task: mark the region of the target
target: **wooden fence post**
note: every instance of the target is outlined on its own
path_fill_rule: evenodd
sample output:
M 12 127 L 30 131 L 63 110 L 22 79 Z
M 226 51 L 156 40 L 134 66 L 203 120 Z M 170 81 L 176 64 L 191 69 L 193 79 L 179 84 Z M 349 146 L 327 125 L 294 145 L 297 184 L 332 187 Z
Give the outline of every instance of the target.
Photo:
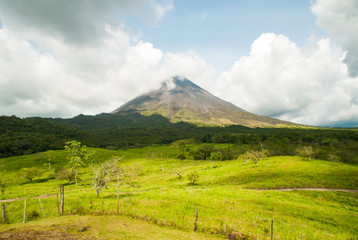
M 2 204 L 2 218 L 4 225 L 6 222 L 6 205 L 4 204 Z
M 57 198 L 57 207 L 59 215 L 61 215 L 59 204 L 59 202 L 58 193 L 56 194 Z
M 64 184 L 61 184 L 60 190 L 61 200 L 60 212 L 60 216 L 63 216 L 64 212 Z
M 271 240 L 273 240 L 273 220 L 271 220 Z
M 194 225 L 193 231 L 197 231 L 197 226 L 198 212 L 198 206 L 196 210 L 196 215 Z
M 119 214 L 119 175 L 117 175 L 117 214 Z
M 24 201 L 24 210 L 23 223 L 27 222 L 26 221 L 26 198 Z
M 41 202 L 40 198 L 38 198 L 40 205 L 41 208 L 44 216 L 46 219 L 46 216 Z

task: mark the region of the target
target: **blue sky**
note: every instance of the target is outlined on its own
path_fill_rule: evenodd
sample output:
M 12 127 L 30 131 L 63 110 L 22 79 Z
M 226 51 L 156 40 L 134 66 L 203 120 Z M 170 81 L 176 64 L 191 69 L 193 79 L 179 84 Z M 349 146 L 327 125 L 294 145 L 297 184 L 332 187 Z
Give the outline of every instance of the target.
M 269 1 L 257 0 L 239 0 L 213 1 L 198 0 L 194 1 L 175 1 L 173 9 L 167 14 L 163 20 L 154 24 L 135 17 L 126 18 L 126 26 L 131 29 L 134 33 L 141 33 L 141 39 L 151 42 L 158 48 L 166 52 L 184 52 L 190 49 L 195 51 L 209 63 L 215 66 L 218 71 L 222 71 L 227 69 L 240 57 L 249 53 L 252 42 L 256 39 L 263 33 L 271 33 L 284 34 L 301 46 L 306 44 L 307 40 L 311 35 L 315 35 L 319 37 L 326 36 L 323 30 L 316 26 L 315 21 L 316 17 L 310 10 L 311 5 L 310 1 L 276 0 Z
M 71 117 L 81 114 L 97 114 L 103 112 L 110 112 L 139 95 L 159 87 L 162 81 L 177 75 L 187 78 L 217 96 L 253 113 L 309 125 L 319 125 L 358 126 L 358 0 L 227 0 L 223 1 L 185 0 L 108 0 L 96 1 L 78 0 L 74 1 L 52 0 L 0 0 L 0 114 L 5 115 L 56 117 Z

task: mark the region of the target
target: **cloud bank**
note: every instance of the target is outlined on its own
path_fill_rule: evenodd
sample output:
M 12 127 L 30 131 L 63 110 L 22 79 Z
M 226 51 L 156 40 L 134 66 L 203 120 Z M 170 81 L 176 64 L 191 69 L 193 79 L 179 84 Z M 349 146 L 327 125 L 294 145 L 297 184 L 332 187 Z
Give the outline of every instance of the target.
M 226 98 L 239 106 L 245 106 L 246 110 L 260 114 L 305 124 L 326 125 L 339 122 L 344 123 L 355 122 L 358 118 L 358 79 L 349 76 L 347 65 L 343 61 L 345 55 L 340 48 L 331 46 L 329 39 L 322 39 L 312 46 L 304 48 L 300 48 L 286 36 L 270 33 L 261 35 L 252 45 L 250 55 L 243 57 L 235 63 L 229 71 L 221 74 L 222 92 L 227 91 Z

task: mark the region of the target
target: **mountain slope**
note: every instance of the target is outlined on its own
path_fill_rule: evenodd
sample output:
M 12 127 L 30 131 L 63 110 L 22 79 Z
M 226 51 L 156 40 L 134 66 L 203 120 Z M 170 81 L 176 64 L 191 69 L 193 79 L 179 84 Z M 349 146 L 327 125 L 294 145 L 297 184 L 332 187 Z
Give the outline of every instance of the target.
M 187 79 L 183 79 L 175 76 L 171 81 L 163 82 L 161 88 L 142 95 L 128 102 L 112 112 L 113 114 L 129 110 L 135 110 L 145 115 L 150 115 L 154 113 L 160 114 L 174 122 L 183 121 L 201 124 L 218 125 L 237 124 L 252 127 L 260 126 L 261 127 L 265 126 L 290 125 L 297 125 L 292 123 L 250 113 L 242 109 L 211 94 Z

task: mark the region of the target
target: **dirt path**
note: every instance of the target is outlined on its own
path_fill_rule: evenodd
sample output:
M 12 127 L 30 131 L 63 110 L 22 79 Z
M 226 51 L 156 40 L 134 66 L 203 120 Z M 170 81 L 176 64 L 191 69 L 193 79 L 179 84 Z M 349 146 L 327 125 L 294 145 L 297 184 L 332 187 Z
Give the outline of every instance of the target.
M 276 189 L 249 189 L 249 190 L 266 191 L 288 191 L 299 190 L 316 191 L 336 191 L 351 192 L 353 193 L 358 192 L 358 189 L 344 189 L 326 188 L 280 188 Z
M 40 195 L 42 196 L 38 196 L 30 198 L 18 198 L 8 199 L 0 200 L 0 203 L 7 202 L 21 201 L 27 199 L 41 199 L 51 197 L 56 196 L 58 195 Z

